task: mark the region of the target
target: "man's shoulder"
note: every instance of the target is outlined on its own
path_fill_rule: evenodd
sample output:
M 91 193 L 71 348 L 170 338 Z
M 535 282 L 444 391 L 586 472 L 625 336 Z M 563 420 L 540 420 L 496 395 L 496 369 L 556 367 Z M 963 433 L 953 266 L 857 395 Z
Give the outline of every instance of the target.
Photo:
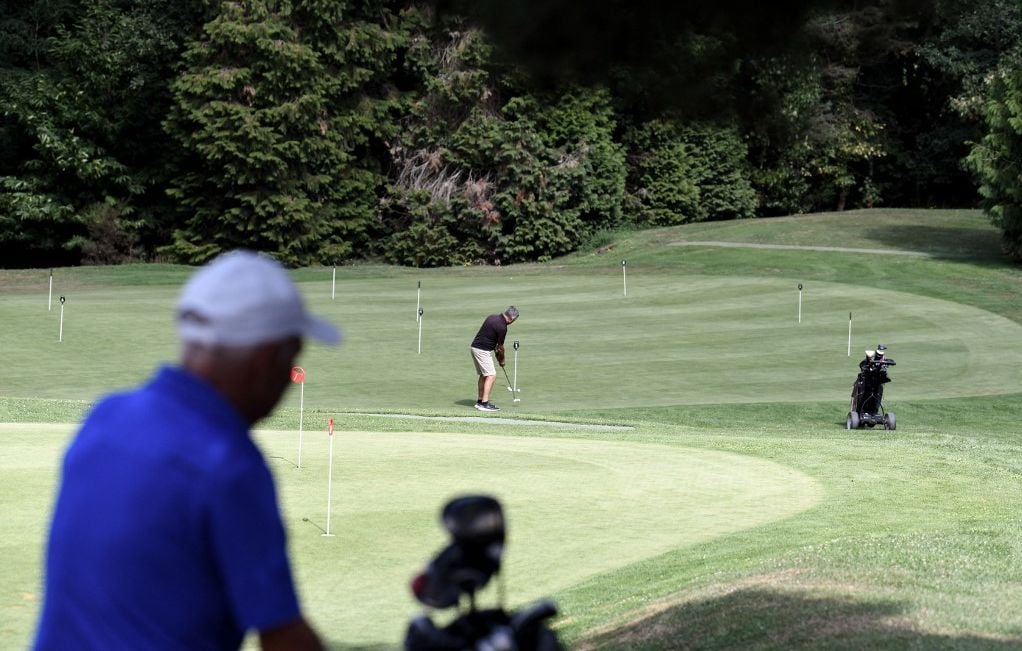
M 76 447 L 84 449 L 100 446 L 158 464 L 168 464 L 189 476 L 258 472 L 262 457 L 252 440 L 247 426 L 215 401 L 205 400 L 206 396 L 188 392 L 182 393 L 159 382 L 150 382 L 134 389 L 105 396 L 93 409 L 82 425 L 76 440 Z
M 145 387 L 138 387 L 133 389 L 119 391 L 108 394 L 99 399 L 88 412 L 82 425 L 82 429 L 87 429 L 99 426 L 103 428 L 111 427 L 116 428 L 120 422 L 131 421 L 133 412 L 140 414 L 150 413 L 145 396 Z

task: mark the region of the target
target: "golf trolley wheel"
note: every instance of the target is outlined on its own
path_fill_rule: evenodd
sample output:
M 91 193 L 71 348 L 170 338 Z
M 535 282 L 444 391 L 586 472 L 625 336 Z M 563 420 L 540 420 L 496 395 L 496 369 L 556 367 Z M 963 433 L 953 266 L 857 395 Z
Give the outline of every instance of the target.
M 860 425 L 860 420 L 857 412 L 851 411 L 848 415 L 846 419 L 846 429 L 850 430 L 854 429 L 858 429 Z
M 884 424 L 886 429 L 891 431 L 896 430 L 896 420 L 894 412 L 888 412 L 884 418 Z

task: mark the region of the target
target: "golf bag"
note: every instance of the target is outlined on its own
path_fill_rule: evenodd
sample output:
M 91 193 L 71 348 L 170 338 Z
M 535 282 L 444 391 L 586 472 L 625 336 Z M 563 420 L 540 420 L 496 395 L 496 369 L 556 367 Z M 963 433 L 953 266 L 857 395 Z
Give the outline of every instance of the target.
M 440 514 L 443 524 L 453 539 L 411 583 L 412 592 L 419 601 L 429 607 L 441 609 L 460 606 L 463 597 L 468 601 L 468 608 L 447 625 L 439 628 L 425 613 L 411 620 L 406 633 L 404 647 L 409 651 L 457 651 L 475 649 L 502 651 L 558 651 L 562 648 L 556 636 L 546 622 L 558 612 L 550 601 L 542 601 L 515 612 L 507 612 L 502 605 L 493 609 L 476 609 L 475 593 L 486 585 L 493 576 L 499 574 L 505 536 L 504 518 L 499 502 L 489 496 L 466 496 L 450 501 Z
M 877 351 L 866 351 L 866 358 L 859 363 L 860 371 L 852 387 L 850 407 L 846 420 L 846 429 L 857 429 L 863 426 L 872 428 L 877 425 L 883 425 L 886 430 L 896 430 L 896 421 L 894 412 L 885 412 L 882 402 L 885 384 L 891 381 L 887 370 L 897 362 L 885 356 L 886 346 L 878 345 Z

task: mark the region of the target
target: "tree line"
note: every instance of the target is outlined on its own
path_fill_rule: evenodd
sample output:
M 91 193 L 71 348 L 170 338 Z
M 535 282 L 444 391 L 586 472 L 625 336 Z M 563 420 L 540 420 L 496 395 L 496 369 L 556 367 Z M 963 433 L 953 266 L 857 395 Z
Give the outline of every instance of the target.
M 580 0 L 434 0 L 0 0 L 0 267 L 159 260 L 199 263 L 230 247 L 266 250 L 289 265 L 330 264 L 361 259 L 430 266 L 546 260 L 593 244 L 615 229 L 874 206 L 983 207 L 1002 229 L 1007 255 L 1022 260 L 1022 4 L 1015 0 L 819 0 L 584 3 Z

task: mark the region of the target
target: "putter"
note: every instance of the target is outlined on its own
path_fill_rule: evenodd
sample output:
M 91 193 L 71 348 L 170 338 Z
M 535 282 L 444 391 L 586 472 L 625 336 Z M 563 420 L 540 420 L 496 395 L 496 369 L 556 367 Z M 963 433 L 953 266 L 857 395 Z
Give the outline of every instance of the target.
M 508 375 L 506 368 L 507 367 L 501 367 L 503 370 L 508 383 L 507 390 L 513 392 L 514 392 L 514 390 L 511 384 L 511 381 L 509 376 Z

